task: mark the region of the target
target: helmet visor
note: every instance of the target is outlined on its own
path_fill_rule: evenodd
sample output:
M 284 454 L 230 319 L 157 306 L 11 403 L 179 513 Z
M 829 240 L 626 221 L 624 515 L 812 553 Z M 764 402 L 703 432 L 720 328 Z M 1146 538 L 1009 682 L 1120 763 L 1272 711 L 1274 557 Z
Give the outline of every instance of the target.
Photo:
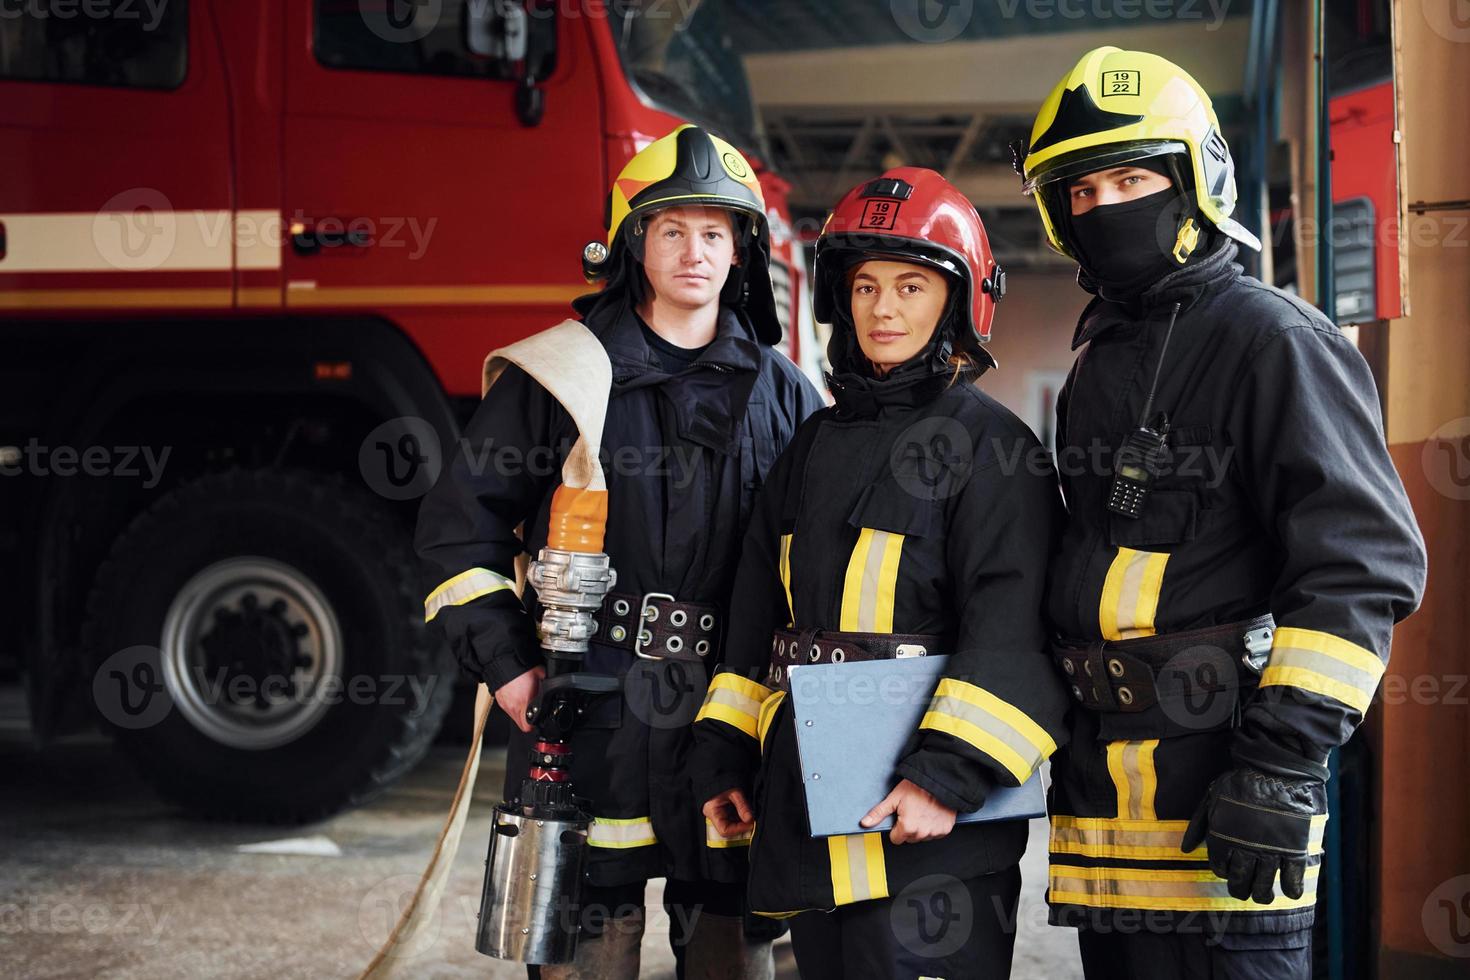
M 1126 164 L 1140 159 L 1167 154 L 1188 154 L 1188 147 L 1183 142 L 1151 140 L 1111 144 L 1062 155 L 1039 166 L 1036 172 L 1023 182 L 1023 194 L 1031 195 L 1046 185 L 1096 171 Z

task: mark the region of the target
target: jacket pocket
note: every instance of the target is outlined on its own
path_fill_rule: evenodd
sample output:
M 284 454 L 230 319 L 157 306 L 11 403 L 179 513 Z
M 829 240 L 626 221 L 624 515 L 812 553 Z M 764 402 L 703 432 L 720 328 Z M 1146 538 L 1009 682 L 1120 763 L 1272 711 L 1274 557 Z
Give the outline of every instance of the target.
M 1184 543 L 1193 540 L 1197 532 L 1198 502 L 1195 492 L 1186 490 L 1155 490 L 1149 493 L 1141 518 L 1130 518 L 1109 512 L 1108 540 L 1111 545 L 1135 548 L 1153 545 Z
M 848 517 L 848 524 L 857 529 L 868 528 L 913 537 L 929 537 L 935 535 L 942 526 L 938 503 L 918 498 L 904 490 L 896 481 L 888 480 L 865 487 Z

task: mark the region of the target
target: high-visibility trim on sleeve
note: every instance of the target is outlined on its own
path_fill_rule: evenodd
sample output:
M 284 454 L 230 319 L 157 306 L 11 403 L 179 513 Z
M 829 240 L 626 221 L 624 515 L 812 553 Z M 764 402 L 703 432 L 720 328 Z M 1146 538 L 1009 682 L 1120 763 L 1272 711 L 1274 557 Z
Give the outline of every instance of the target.
M 1024 783 L 1039 765 L 1056 750 L 1056 744 L 1049 734 L 1022 711 L 985 690 L 970 683 L 945 677 L 939 682 L 930 705 L 920 724 L 920 728 L 944 732 L 962 740 L 999 762 L 1020 783 Z
M 713 720 L 723 722 L 753 738 L 757 738 L 761 706 L 773 694 L 773 690 L 730 671 L 721 671 L 712 679 L 703 703 L 695 719 L 695 723 L 706 720 Z
M 437 613 L 447 606 L 462 605 L 480 597 L 504 590 L 514 588 L 514 581 L 489 569 L 476 567 L 456 575 L 436 587 L 425 600 L 425 621 L 431 621 Z
M 832 836 L 827 838 L 834 904 L 840 906 L 857 902 L 889 897 L 881 832 L 874 833 Z
M 720 835 L 712 821 L 706 818 L 706 846 L 713 848 L 725 848 L 745 846 L 749 846 L 753 835 L 753 830 L 727 837 Z
M 621 818 L 596 817 L 589 829 L 588 844 L 593 847 L 616 849 L 625 849 L 651 845 L 657 843 L 657 838 L 649 817 Z
M 1054 862 L 1050 868 L 1047 898 L 1052 905 L 1067 904 L 1098 908 L 1154 909 L 1180 911 L 1222 910 L 1249 913 L 1307 908 L 1315 904 L 1320 864 L 1306 867 L 1303 897 L 1296 899 L 1287 898 L 1280 891 L 1279 879 L 1273 886 L 1273 900 L 1268 904 L 1258 904 L 1250 900 L 1233 899 L 1229 894 L 1227 881 L 1214 875 L 1210 869 L 1154 869 L 1072 866 Z
M 1191 852 L 1181 852 L 1182 842 L 1189 820 L 1172 820 L 1081 817 L 1053 814 L 1050 819 L 1050 836 L 1049 849 L 1052 855 L 1073 854 L 1100 861 L 1172 860 L 1204 863 L 1208 861 L 1207 847 L 1202 843 Z M 1308 853 L 1314 856 L 1323 854 L 1323 842 L 1328 816 L 1323 814 L 1311 817 Z
M 1331 698 L 1349 706 L 1361 714 L 1366 712 L 1385 669 L 1385 663 L 1369 650 L 1329 633 L 1299 628 L 1283 627 L 1276 630 L 1268 664 L 1262 675 L 1259 687 L 1290 686 Z

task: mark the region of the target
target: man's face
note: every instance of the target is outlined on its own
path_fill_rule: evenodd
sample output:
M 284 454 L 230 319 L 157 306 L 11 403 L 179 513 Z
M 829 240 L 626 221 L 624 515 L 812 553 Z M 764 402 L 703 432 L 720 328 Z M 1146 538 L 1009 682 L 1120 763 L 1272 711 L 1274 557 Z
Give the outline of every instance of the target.
M 643 267 L 658 300 L 688 309 L 699 309 L 716 302 L 733 266 L 738 262 L 732 218 L 729 212 L 722 208 L 676 207 L 657 211 L 646 223 Z
M 1068 183 L 1071 214 L 1075 216 L 1086 213 L 1096 207 L 1127 202 L 1154 194 L 1173 186 L 1172 180 L 1163 174 L 1143 168 L 1125 165 L 1072 178 Z

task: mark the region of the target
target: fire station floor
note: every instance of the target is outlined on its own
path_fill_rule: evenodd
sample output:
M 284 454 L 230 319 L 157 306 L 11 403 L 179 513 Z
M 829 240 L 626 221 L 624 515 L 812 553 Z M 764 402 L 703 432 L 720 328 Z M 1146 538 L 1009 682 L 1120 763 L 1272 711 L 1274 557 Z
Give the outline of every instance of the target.
M 418 879 L 441 825 L 463 761 L 462 746 L 437 744 L 426 762 L 382 798 L 358 810 L 313 825 L 295 828 L 214 824 L 187 819 L 149 794 L 103 740 L 94 736 L 69 737 L 41 752 L 34 751 L 14 689 L 0 691 L 0 772 L 4 772 L 0 830 L 0 958 L 5 976 L 28 978 L 205 978 L 354 977 L 368 963 Z M 438 913 L 410 947 L 414 954 L 402 975 L 419 978 L 520 977 L 523 969 L 479 955 L 472 946 L 490 809 L 498 798 L 503 750 L 487 748 L 460 852 Z M 1036 820 L 1026 860 L 1013 978 L 1063 980 L 1079 977 L 1073 933 L 1044 925 L 1045 826 Z M 644 945 L 644 977 L 674 977 L 657 881 L 649 889 L 650 924 Z M 778 944 L 778 977 L 796 977 L 788 940 Z

